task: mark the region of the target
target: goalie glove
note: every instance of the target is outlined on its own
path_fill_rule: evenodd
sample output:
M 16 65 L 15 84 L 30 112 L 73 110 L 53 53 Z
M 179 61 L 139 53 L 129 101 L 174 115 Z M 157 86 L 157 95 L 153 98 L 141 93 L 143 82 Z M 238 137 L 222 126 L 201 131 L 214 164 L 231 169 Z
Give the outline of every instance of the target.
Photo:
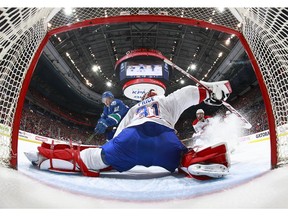
M 204 102 L 205 103 L 209 105 L 216 106 L 220 106 L 222 105 L 222 101 L 226 101 L 232 91 L 230 84 L 231 83 L 227 80 L 223 81 L 215 82 L 206 82 L 200 81 L 200 83 L 207 87 L 210 91 L 211 90 L 209 93 L 209 98 L 205 99 Z

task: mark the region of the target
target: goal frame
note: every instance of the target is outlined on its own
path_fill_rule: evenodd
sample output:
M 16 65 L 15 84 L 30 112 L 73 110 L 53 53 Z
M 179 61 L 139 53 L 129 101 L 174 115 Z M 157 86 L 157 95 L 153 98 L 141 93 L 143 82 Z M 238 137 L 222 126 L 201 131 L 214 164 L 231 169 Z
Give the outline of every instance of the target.
M 38 47 L 35 53 L 31 63 L 29 66 L 21 88 L 12 125 L 13 129 L 11 135 L 11 153 L 10 166 L 15 169 L 17 169 L 18 139 L 18 135 L 20 127 L 20 121 L 25 98 L 33 73 L 44 48 L 48 41 L 53 35 L 72 30 L 79 28 L 87 27 L 96 25 L 111 24 L 117 24 L 127 22 L 158 22 L 179 24 L 211 29 L 235 35 L 239 40 L 243 46 L 253 67 L 262 95 L 267 115 L 270 135 L 271 159 L 271 169 L 275 168 L 277 165 L 277 139 L 275 121 L 270 100 L 266 86 L 259 67 L 252 51 L 250 48 L 248 43 L 242 33 L 234 29 L 200 20 L 195 19 L 170 16 L 154 15 L 129 15 L 125 16 L 116 16 L 95 18 L 71 24 L 53 29 L 48 31 Z

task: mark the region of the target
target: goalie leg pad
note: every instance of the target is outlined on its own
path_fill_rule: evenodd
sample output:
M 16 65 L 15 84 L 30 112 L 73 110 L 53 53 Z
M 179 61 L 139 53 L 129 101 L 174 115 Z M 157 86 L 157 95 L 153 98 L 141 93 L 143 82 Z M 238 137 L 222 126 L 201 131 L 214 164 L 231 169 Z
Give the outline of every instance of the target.
M 104 169 L 108 167 L 109 166 L 105 164 L 102 159 L 101 152 L 102 154 L 102 149 L 100 148 L 94 148 L 92 149 L 85 149 L 80 152 L 80 156 L 82 160 L 86 165 L 89 170 L 99 170 Z
M 183 167 L 187 167 L 195 163 L 205 163 L 203 162 L 210 163 L 219 163 L 225 165 L 226 167 L 230 167 L 230 163 L 229 156 L 227 152 L 227 148 L 226 143 L 220 143 L 213 146 L 205 148 L 206 149 L 201 150 L 198 152 L 196 152 L 192 149 L 182 157 L 182 161 L 181 163 Z
M 80 147 L 76 150 L 72 148 L 59 149 L 53 150 L 55 149 L 50 149 L 43 147 L 38 147 L 39 154 L 48 159 L 46 160 L 39 164 L 40 169 L 42 165 L 42 169 L 48 167 L 47 162 L 48 164 L 48 160 L 50 165 L 48 170 L 54 170 L 66 172 L 77 172 L 80 170 L 84 176 L 98 177 L 99 175 L 99 171 L 93 171 L 88 169 L 85 164 L 80 157 Z M 63 163 L 62 165 L 58 165 L 61 164 L 61 160 Z M 41 164 L 45 161 L 45 164 Z M 70 167 L 72 163 L 73 167 Z M 69 162 L 70 164 L 66 163 Z
M 198 152 L 191 150 L 183 156 L 180 169 L 185 172 L 187 177 L 192 177 L 201 180 L 205 180 L 213 178 L 217 178 L 222 177 L 228 174 L 229 172 L 228 168 L 230 167 L 230 163 L 229 156 L 227 152 L 227 148 L 225 143 L 221 143 L 216 145 L 206 148 Z M 217 169 L 214 172 L 212 168 Z M 195 168 L 199 168 L 198 170 Z M 189 169 L 190 166 L 190 171 Z
M 58 159 L 54 159 L 52 158 L 51 160 L 49 159 L 44 160 L 39 166 L 40 169 L 43 170 L 48 170 L 56 172 L 69 173 L 79 173 L 80 171 L 78 167 L 75 167 L 73 163 L 65 160 Z M 51 168 L 51 164 L 52 162 L 52 166 Z
M 41 148 L 42 148 L 58 150 L 61 149 L 69 149 L 71 148 L 77 150 L 80 146 L 80 151 L 81 151 L 87 148 L 98 148 L 97 146 L 85 145 L 79 145 L 81 146 L 77 145 L 61 143 L 59 144 L 55 143 L 57 144 L 53 143 L 51 144 L 43 142 L 42 141 Z

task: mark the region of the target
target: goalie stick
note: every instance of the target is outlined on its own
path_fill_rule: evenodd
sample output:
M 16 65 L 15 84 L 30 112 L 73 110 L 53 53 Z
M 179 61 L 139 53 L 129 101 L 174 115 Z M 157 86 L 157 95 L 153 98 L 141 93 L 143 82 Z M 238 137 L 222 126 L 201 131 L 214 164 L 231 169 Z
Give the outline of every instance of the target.
M 164 59 L 164 62 L 176 69 L 183 74 L 201 86 L 207 90 L 207 91 L 211 92 L 211 90 L 200 82 L 200 81 L 190 74 L 175 64 L 171 61 L 167 59 Z M 244 125 L 243 127 L 247 129 L 250 129 L 252 126 L 239 112 L 228 103 L 223 100 L 221 100 L 222 104 L 229 110 L 243 121 Z

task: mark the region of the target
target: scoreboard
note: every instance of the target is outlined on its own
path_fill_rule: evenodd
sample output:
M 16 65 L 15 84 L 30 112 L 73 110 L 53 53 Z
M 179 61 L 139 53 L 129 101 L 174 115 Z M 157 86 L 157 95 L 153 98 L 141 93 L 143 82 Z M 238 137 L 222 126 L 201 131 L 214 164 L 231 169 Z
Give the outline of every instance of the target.
M 122 58 L 116 62 L 115 69 L 116 74 L 119 76 L 120 81 L 123 86 L 123 91 L 125 96 L 131 99 L 136 100 L 140 100 L 142 95 L 151 89 L 155 89 L 159 94 L 165 94 L 166 86 L 170 78 L 172 67 L 163 61 L 165 58 L 159 51 L 143 49 L 138 49 L 136 50 L 130 51 Z

